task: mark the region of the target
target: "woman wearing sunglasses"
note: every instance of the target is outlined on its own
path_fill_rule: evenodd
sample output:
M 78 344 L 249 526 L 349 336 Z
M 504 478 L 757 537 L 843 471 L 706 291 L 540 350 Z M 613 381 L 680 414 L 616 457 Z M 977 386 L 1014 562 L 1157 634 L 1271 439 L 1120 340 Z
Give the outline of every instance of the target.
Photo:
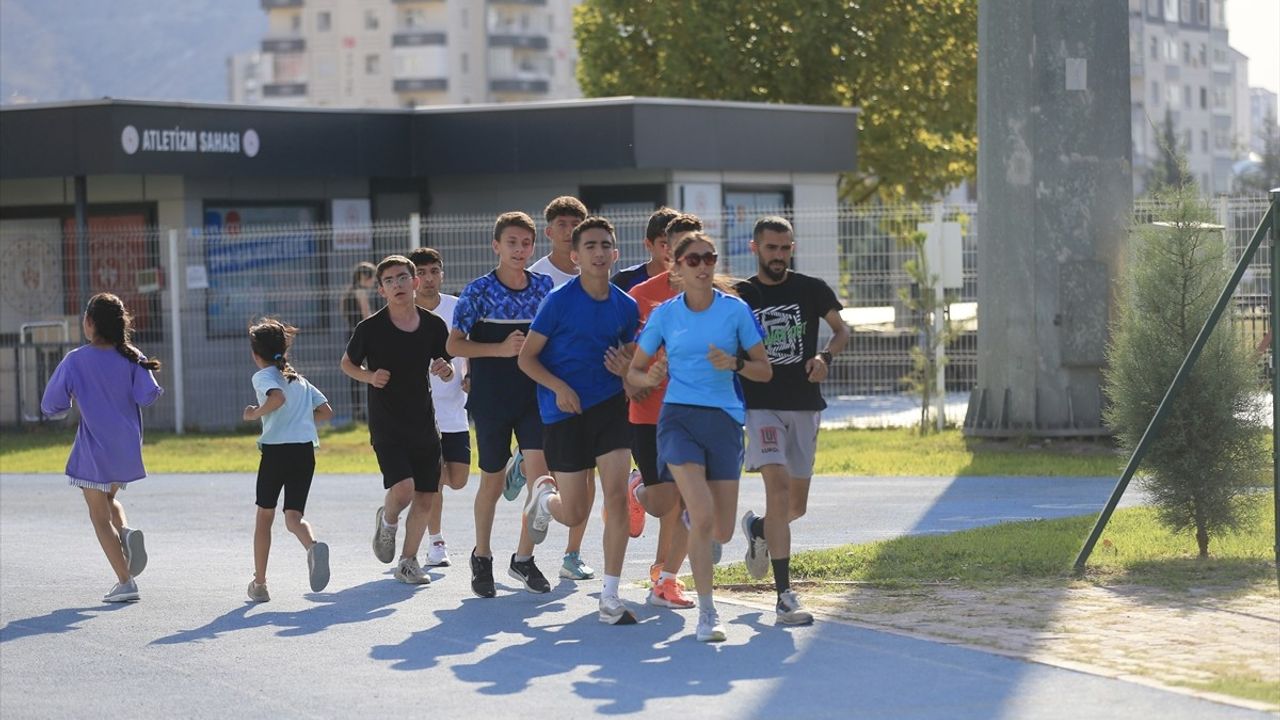
M 699 599 L 698 641 L 721 642 L 726 636 L 713 603 L 711 541 L 727 543 L 733 534 L 743 453 L 744 403 L 734 374 L 765 383 L 773 377 L 763 344 L 763 333 L 746 303 L 716 289 L 716 249 L 713 239 L 700 231 L 681 238 L 673 249 L 673 272 L 684 291 L 654 310 L 643 330 L 628 373 L 628 381 L 639 387 L 654 387 L 670 376 L 657 428 L 660 480 L 675 481 L 690 517 L 689 558 Z M 649 365 L 650 358 L 663 346 L 667 356 Z

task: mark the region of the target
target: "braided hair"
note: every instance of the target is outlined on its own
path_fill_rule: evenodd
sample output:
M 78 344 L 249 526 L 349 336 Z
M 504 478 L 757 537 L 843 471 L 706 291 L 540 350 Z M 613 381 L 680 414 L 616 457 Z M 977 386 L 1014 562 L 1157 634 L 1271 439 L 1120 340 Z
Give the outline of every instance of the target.
M 252 351 L 261 359 L 275 366 L 290 383 L 299 378 L 299 373 L 289 364 L 288 351 L 297 332 L 297 329 L 274 318 L 265 318 L 248 328 Z
M 100 340 L 112 344 L 123 357 L 152 371 L 159 370 L 161 366 L 160 360 L 144 358 L 141 352 L 131 343 L 132 327 L 132 318 L 119 297 L 110 293 L 99 293 L 90 298 L 85 311 L 85 316 L 94 325 L 94 333 Z

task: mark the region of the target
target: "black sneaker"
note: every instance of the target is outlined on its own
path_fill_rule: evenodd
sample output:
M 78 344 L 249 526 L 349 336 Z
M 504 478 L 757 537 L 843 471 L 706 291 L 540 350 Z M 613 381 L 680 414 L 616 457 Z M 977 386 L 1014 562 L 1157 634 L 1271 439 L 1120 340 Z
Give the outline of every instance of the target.
M 470 562 L 472 574 L 471 585 L 473 592 L 477 597 L 486 598 L 492 598 L 496 596 L 495 586 L 492 569 L 493 561 L 492 557 L 481 557 L 475 556 L 474 547 L 470 557 Z
M 514 553 L 508 570 L 510 577 L 520 581 L 529 592 L 538 593 L 547 593 L 551 590 L 549 583 L 534 562 L 533 558 L 522 562 L 516 562 Z

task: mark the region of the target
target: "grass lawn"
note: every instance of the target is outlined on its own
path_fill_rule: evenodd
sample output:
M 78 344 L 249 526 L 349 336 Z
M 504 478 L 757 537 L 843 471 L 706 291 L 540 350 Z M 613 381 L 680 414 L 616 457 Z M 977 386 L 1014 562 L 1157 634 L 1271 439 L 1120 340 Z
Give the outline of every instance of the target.
M 890 585 L 920 583 L 993 584 L 1043 579 L 1070 582 L 1073 561 L 1096 518 L 1090 515 L 1059 519 L 1013 522 L 941 535 L 915 535 L 870 543 L 797 553 L 791 560 L 792 578 L 813 581 L 857 581 Z M 1236 584 L 1275 576 L 1272 521 L 1275 496 L 1269 492 L 1248 497 L 1242 502 L 1245 521 L 1240 529 L 1211 538 L 1209 560 L 1198 560 L 1193 536 L 1189 532 L 1175 536 L 1158 523 L 1154 509 L 1146 507 L 1117 509 L 1089 561 L 1086 579 L 1102 582 L 1132 583 L 1172 589 Z M 742 563 L 722 565 L 716 568 L 715 584 L 753 584 Z
M 957 429 L 922 438 L 907 430 L 867 430 L 846 429 L 821 432 L 815 474 L 899 476 L 1014 475 L 1118 476 L 1124 460 L 1105 442 L 1027 444 L 968 440 Z M 160 432 L 147 432 L 143 457 L 149 473 L 201 472 L 256 472 L 259 455 L 255 445 L 256 433 L 189 434 L 181 436 Z M 36 431 L 6 431 L 0 435 L 0 471 L 10 473 L 61 473 L 75 432 L 65 427 Z M 317 473 L 377 473 L 377 465 L 369 445 L 367 429 L 363 425 L 321 430 L 321 446 L 317 453 Z

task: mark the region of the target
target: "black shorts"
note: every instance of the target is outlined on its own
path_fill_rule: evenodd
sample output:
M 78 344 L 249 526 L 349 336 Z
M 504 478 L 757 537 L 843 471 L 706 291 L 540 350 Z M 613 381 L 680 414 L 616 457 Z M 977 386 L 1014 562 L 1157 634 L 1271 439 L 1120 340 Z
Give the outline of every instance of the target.
M 374 445 L 374 450 L 383 478 L 384 488 L 388 489 L 406 478 L 412 478 L 415 492 L 438 492 L 441 474 L 442 460 L 440 441 L 427 440 L 412 444 L 404 441 L 394 442 L 386 442 Z
M 470 466 L 471 458 L 470 432 L 461 432 L 441 433 L 441 444 L 443 460 L 447 463 L 458 463 Z
M 648 424 L 632 424 L 632 456 L 636 466 L 640 472 L 645 486 L 659 485 L 663 482 L 658 471 L 657 432 L 657 426 Z
M 315 468 L 314 445 L 308 441 L 304 443 L 270 444 L 262 445 L 256 486 L 257 506 L 266 509 L 275 509 L 283 488 L 284 494 L 284 509 L 304 513 Z
M 580 414 L 546 426 L 543 444 L 548 470 L 563 472 L 575 472 L 596 467 L 596 458 L 618 449 L 629 449 L 631 442 L 631 425 L 628 419 L 628 409 L 625 395 L 620 393 L 585 410 Z
M 511 455 L 511 440 L 514 433 L 518 447 L 524 450 L 543 450 L 543 426 L 536 402 L 526 402 L 514 408 L 473 412 L 480 469 L 484 472 L 493 473 L 502 471 Z

